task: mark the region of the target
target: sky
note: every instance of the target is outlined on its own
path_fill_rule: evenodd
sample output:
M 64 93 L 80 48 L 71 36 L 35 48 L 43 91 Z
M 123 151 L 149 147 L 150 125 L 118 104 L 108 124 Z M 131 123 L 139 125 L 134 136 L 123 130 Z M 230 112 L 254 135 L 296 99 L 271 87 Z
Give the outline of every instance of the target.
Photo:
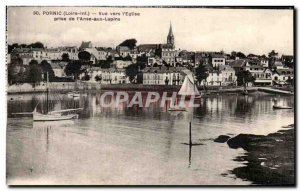
M 195 51 L 224 51 L 228 53 L 232 51 L 241 51 L 247 54 L 251 53 L 258 54 L 268 54 L 271 50 L 275 50 L 281 54 L 293 54 L 293 10 L 283 9 L 233 9 L 211 8 L 166 8 L 102 7 L 8 7 L 7 14 L 7 43 L 31 43 L 39 41 L 43 43 L 48 47 L 67 46 L 80 46 L 82 41 L 92 41 L 93 46 L 110 47 L 115 47 L 124 40 L 130 38 L 136 38 L 137 44 L 154 43 L 166 43 L 170 24 L 172 22 L 173 33 L 175 37 L 175 43 L 176 49 Z M 54 21 L 55 18 L 64 18 L 68 19 L 72 16 L 61 16 L 49 15 L 50 11 L 60 11 L 69 13 L 74 12 L 90 12 L 90 17 L 105 18 L 117 17 L 121 21 Z M 110 16 L 111 13 L 122 13 L 125 12 L 132 12 L 139 13 L 139 16 Z M 108 14 L 108 16 L 100 16 L 99 12 Z M 37 11 L 40 15 L 34 15 Z

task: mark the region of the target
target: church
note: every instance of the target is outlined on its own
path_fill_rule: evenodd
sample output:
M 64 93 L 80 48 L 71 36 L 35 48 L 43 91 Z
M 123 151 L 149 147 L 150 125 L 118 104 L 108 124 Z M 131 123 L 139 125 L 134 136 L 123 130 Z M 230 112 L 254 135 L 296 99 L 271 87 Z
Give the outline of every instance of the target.
M 167 38 L 167 44 L 161 44 L 159 48 L 159 55 L 163 61 L 164 61 L 168 64 L 173 65 L 171 66 L 176 66 L 176 59 L 175 59 L 177 55 L 177 51 L 175 49 L 175 38 L 172 29 L 172 25 L 170 24 L 169 32 Z
M 167 37 L 167 43 L 165 44 L 142 44 L 138 46 L 139 53 L 140 52 L 151 52 L 155 53 L 155 56 L 159 56 L 163 61 L 172 66 L 176 66 L 176 57 L 178 53 L 175 49 L 175 35 L 174 37 L 172 26 L 170 22 L 170 24 L 169 31 Z

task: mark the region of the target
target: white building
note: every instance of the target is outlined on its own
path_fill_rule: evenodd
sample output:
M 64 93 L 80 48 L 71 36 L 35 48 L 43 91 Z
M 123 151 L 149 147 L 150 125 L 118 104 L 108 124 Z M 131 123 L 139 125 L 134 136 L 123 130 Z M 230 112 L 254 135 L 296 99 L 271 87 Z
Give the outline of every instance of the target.
M 222 78 L 221 82 L 221 85 L 236 85 L 237 79 L 236 75 L 235 74 L 235 70 L 233 68 L 228 65 L 221 65 L 219 66 L 219 70 L 221 73 Z
M 212 55 L 211 60 L 212 66 L 215 67 L 219 67 L 221 65 L 225 65 L 225 57 L 222 55 Z
M 281 85 L 288 84 L 288 81 L 294 79 L 294 73 L 293 69 L 289 68 L 284 68 L 280 69 L 276 69 L 274 72 L 273 70 L 272 79 L 274 81 L 274 85 L 275 84 Z
M 148 67 L 143 70 L 143 84 L 148 85 L 181 85 L 183 82 L 184 77 L 182 71 L 186 68 L 180 67 L 171 67 L 169 68 L 165 67 L 161 66 L 163 67 Z
M 207 83 L 204 85 L 206 85 L 211 86 L 220 86 L 222 85 L 222 81 L 223 77 L 221 72 L 216 70 L 212 71 L 211 71 L 207 74 L 209 74 L 206 80 L 202 80 L 201 85 L 203 85 L 205 84 L 203 83 Z
M 272 72 L 267 68 L 265 68 L 261 65 L 260 64 L 256 65 L 250 65 L 248 62 L 244 68 L 245 71 L 249 71 L 255 79 L 254 85 L 272 85 Z
M 121 69 L 113 68 L 103 69 L 99 67 L 93 67 L 89 69 L 88 68 L 87 73 L 90 77 L 90 81 L 93 82 L 97 82 L 103 84 L 118 84 L 129 83 L 129 80 L 127 76 L 126 77 L 125 69 Z M 83 77 L 84 73 L 80 76 Z
M 54 75 L 57 77 L 64 77 L 65 75 L 64 68 L 60 65 L 57 63 L 50 62 L 49 64 L 50 64 L 54 72 Z
M 134 62 L 130 61 L 116 60 L 115 61 L 114 59 L 113 64 L 115 67 L 115 68 L 122 69 L 120 68 L 125 68 L 132 64 Z
M 79 52 L 77 47 L 75 46 L 71 46 L 73 47 L 62 47 L 58 48 L 61 50 L 61 56 L 65 53 L 69 55 L 69 59 L 72 60 L 78 60 L 78 54 Z

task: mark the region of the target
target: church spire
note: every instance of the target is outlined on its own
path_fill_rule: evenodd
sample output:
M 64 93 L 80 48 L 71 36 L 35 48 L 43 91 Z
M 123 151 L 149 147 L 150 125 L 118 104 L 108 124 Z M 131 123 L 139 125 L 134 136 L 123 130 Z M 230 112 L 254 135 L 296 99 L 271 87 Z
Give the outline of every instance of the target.
M 170 36 L 174 36 L 172 30 L 172 25 L 170 21 L 169 35 L 168 33 L 168 36 L 172 37 Z
M 173 34 L 172 27 L 172 25 L 170 21 L 170 25 L 169 32 L 167 38 L 167 44 L 168 44 L 172 46 L 172 48 L 175 48 L 175 38 Z

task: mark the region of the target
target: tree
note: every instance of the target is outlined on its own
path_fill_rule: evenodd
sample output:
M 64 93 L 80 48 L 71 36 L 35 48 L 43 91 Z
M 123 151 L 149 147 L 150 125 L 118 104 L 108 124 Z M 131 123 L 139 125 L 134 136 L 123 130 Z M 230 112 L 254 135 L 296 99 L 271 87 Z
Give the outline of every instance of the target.
M 83 61 L 90 61 L 91 57 L 91 54 L 89 52 L 85 51 L 82 51 L 78 53 L 78 58 Z
M 278 56 L 278 52 L 275 52 L 275 50 L 273 50 L 269 53 L 268 54 L 269 59 L 270 58 L 277 57 Z
M 76 81 L 77 80 L 79 75 L 82 71 L 81 68 L 82 64 L 81 61 L 76 60 L 76 61 L 69 62 L 66 67 L 65 70 L 66 75 L 69 76 L 74 76 L 74 80 Z
M 237 52 L 236 55 L 237 57 L 242 58 L 246 58 L 245 54 L 241 52 Z
M 287 77 L 289 78 L 286 80 L 287 83 L 293 86 L 294 86 L 294 79 L 291 78 L 291 77 Z
M 70 61 L 69 56 L 69 54 L 67 53 L 63 53 L 62 56 L 62 60 L 65 61 Z
M 132 57 L 128 54 L 127 56 L 123 58 L 123 61 L 132 61 Z
M 33 85 L 34 86 L 42 80 L 42 70 L 38 64 L 39 63 L 35 60 L 32 60 L 29 64 L 28 77 L 27 75 L 28 79 L 28 82 L 32 83 Z
M 278 56 L 278 52 L 275 52 L 275 50 L 272 50 L 269 54 L 268 52 L 269 62 L 269 66 L 271 69 L 274 65 L 277 57 Z
M 24 76 L 25 70 L 22 59 L 17 57 L 17 58 L 12 59 L 12 61 L 8 66 L 7 71 L 8 69 L 8 83 L 11 85 L 20 82 L 25 82 Z
M 251 73 L 248 71 L 239 71 L 236 75 L 237 77 L 237 81 L 238 85 L 244 85 L 244 86 L 248 83 L 252 82 L 252 84 L 255 80 L 255 76 L 254 78 Z
M 55 77 L 55 75 L 51 65 L 45 60 L 43 60 L 40 65 L 41 69 L 42 69 L 42 73 L 45 75 L 47 73 L 48 73 L 49 79 L 49 81 L 53 81 L 53 80 Z
M 36 43 L 33 43 L 27 46 L 27 48 L 40 48 L 44 49 L 44 47 L 43 43 L 39 42 L 34 42 Z
M 19 48 L 19 47 L 18 43 L 15 43 L 11 45 L 8 45 L 8 53 L 10 54 L 13 49 L 15 48 Z
M 84 81 L 89 81 L 91 77 L 86 73 L 81 79 Z
M 108 56 L 106 60 L 102 61 L 100 61 L 101 68 L 110 68 L 112 63 L 113 63 L 113 61 L 112 56 Z
M 206 66 L 204 64 L 200 63 L 198 67 L 196 68 L 195 72 L 196 78 L 199 84 L 201 84 L 202 81 L 207 79 L 207 78 L 209 74 L 208 75 L 208 70 Z
M 102 80 L 102 77 L 98 75 L 96 76 L 95 77 L 95 81 L 97 81 L 97 82 Z
M 285 58 L 283 61 L 283 63 L 286 67 L 293 68 L 294 68 L 294 61 L 292 60 L 295 60 L 291 57 L 287 58 L 289 57 Z
M 139 68 L 137 64 L 132 64 L 127 67 L 125 69 L 126 76 L 128 76 L 131 83 L 133 83 L 134 80 L 139 72 Z
M 121 46 L 125 46 L 130 48 L 128 49 L 132 49 L 131 50 L 135 47 L 137 42 L 136 39 L 128 39 L 124 41 L 120 44 L 118 45 Z
M 9 45 L 8 46 L 8 53 L 12 53 L 10 52 L 15 48 L 40 48 L 44 49 L 44 45 L 40 42 L 36 42 L 28 45 L 24 44 L 13 43 L 15 44 Z

